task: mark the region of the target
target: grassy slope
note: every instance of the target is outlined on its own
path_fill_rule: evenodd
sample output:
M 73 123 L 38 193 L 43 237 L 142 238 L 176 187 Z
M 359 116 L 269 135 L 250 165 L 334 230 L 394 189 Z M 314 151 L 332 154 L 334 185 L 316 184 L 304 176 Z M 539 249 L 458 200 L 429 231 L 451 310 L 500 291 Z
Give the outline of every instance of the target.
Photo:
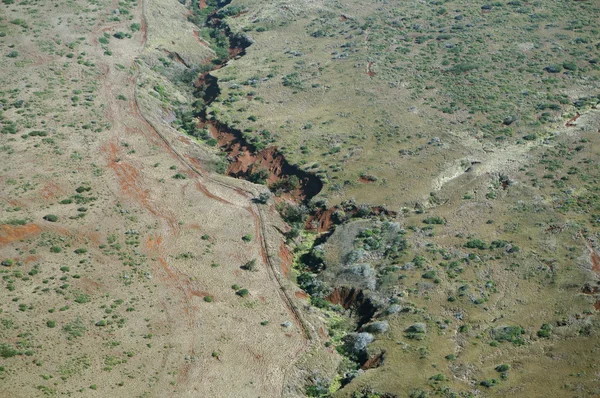
M 486 13 L 477 2 L 414 3 L 390 2 L 367 6 L 361 2 L 330 2 L 273 4 L 234 2 L 234 6 L 248 6 L 249 12 L 231 20 L 232 24 L 244 29 L 256 40 L 246 56 L 215 74 L 221 79 L 222 103 L 212 106 L 221 113 L 216 117 L 259 132 L 264 128 L 274 134 L 290 160 L 322 175 L 329 183 L 323 194 L 334 202 L 354 195 L 360 202 L 383 203 L 397 207 L 411 201 L 423 200 L 436 185 L 431 182 L 451 165 L 479 157 L 485 159 L 487 150 L 499 151 L 507 144 L 521 143 L 523 137 L 533 133 L 541 135 L 560 124 L 561 116 L 575 113 L 572 102 L 580 97 L 598 93 L 598 66 L 587 61 L 600 57 L 593 18 L 599 11 L 594 3 L 549 2 L 535 6 L 499 4 Z M 574 63 L 578 70 L 554 74 L 543 71 L 548 65 Z M 376 188 L 359 182 L 360 174 L 377 176 Z M 507 127 L 503 122 L 509 116 L 517 120 Z M 367 68 L 377 73 L 372 77 L 367 76 Z M 431 141 L 440 137 L 440 144 Z
M 598 322 L 594 296 L 580 293 L 585 283 L 595 284 L 598 276 L 591 268 L 588 245 L 594 246 L 598 238 L 598 165 L 598 113 L 589 107 L 597 102 L 599 35 L 594 22 L 600 11 L 594 2 L 493 3 L 489 9 L 476 2 L 383 2 L 372 5 L 357 2 L 263 3 L 236 1 L 233 5 L 247 7 L 248 12 L 228 21 L 255 39 L 245 56 L 213 74 L 220 78 L 221 97 L 211 107 L 216 117 L 253 134 L 268 129 L 291 161 L 319 173 L 328 183 L 322 194 L 332 204 L 353 197 L 360 203 L 386 203 L 396 210 L 408 206 L 398 221 L 406 231 L 409 248 L 401 258 L 370 257 L 369 263 L 377 270 L 378 292 L 386 306 L 391 298 L 412 310 L 383 318 L 391 323 L 391 331 L 379 337 L 370 350 L 387 352 L 383 366 L 366 372 L 337 394 L 346 397 L 366 386 L 404 396 L 416 391 L 474 393 L 477 389 L 486 396 L 591 396 L 598 395 L 594 363 Z M 525 344 L 492 343 L 491 330 L 509 324 L 523 327 Z M 476 238 L 484 241 L 505 240 L 521 249 L 515 253 L 464 248 L 466 242 Z M 404 330 L 415 322 L 425 322 L 430 330 L 423 341 L 407 340 Z M 332 237 L 328 272 L 341 266 L 339 241 Z M 549 339 L 537 337 L 538 329 L 545 323 L 555 326 Z M 429 215 L 445 218 L 446 224 L 429 227 L 422 220 Z M 493 369 L 504 362 L 512 365 L 506 381 Z M 586 113 L 570 128 L 563 123 L 576 112 Z M 480 382 L 494 377 L 500 385 L 486 389 Z M 456 272 L 442 263 L 457 261 L 463 272 Z M 436 272 L 438 283 L 422 277 L 427 270 Z M 425 215 L 413 212 L 415 202 L 426 206 Z M 359 183 L 360 175 L 377 177 L 373 183 Z M 414 268 L 414 257 L 423 256 L 425 263 Z M 441 372 L 446 382 L 428 379 Z M 469 285 L 469 292 L 460 296 L 459 287 Z M 560 73 L 549 72 L 548 66 L 559 66 Z M 456 362 L 443 358 L 455 353 Z

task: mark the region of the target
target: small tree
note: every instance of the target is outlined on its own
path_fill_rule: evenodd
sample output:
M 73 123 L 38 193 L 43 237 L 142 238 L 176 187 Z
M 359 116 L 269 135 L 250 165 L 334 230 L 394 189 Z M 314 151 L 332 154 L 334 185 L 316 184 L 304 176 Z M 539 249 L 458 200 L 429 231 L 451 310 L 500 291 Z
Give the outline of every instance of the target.
M 57 222 L 59 217 L 53 214 L 49 214 L 45 216 L 44 215 L 43 219 L 50 222 Z
M 252 259 L 243 265 L 242 268 L 248 271 L 252 271 L 253 272 L 257 270 L 256 267 L 256 259 Z

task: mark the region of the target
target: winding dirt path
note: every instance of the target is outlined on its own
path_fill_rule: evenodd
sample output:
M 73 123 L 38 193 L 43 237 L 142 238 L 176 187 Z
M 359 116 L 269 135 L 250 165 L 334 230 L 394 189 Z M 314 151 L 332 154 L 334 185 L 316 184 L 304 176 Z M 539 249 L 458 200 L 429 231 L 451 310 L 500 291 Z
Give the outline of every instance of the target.
M 191 180 L 190 186 L 194 187 L 208 199 L 217 202 L 221 205 L 241 209 L 247 212 L 253 221 L 257 245 L 267 272 L 269 282 L 301 333 L 302 345 L 300 350 L 294 349 L 293 360 L 286 362 L 281 385 L 275 389 L 282 395 L 289 374 L 295 363 L 313 344 L 314 328 L 303 319 L 293 299 L 286 290 L 287 284 L 282 278 L 272 256 L 279 253 L 271 253 L 267 239 L 268 233 L 265 209 L 251 201 L 257 192 L 224 182 L 221 178 L 215 178 L 194 165 L 191 158 L 176 148 L 158 126 L 142 112 L 137 84 L 141 71 L 134 57 L 141 55 L 146 46 L 148 23 L 146 17 L 147 0 L 143 0 L 139 9 L 142 25 L 139 42 L 115 52 L 112 63 L 120 57 L 123 64 L 129 63 L 134 72 L 131 76 L 126 77 L 127 83 L 122 82 L 124 73 L 118 71 L 109 63 L 99 65 L 102 71 L 101 82 L 102 100 L 106 107 L 106 113 L 112 124 L 112 137 L 104 142 L 100 147 L 107 165 L 115 175 L 121 196 L 151 214 L 159 227 L 145 239 L 143 249 L 149 257 L 155 259 L 153 271 L 157 278 L 173 295 L 173 301 L 163 302 L 166 321 L 172 325 L 180 324 L 188 328 L 186 344 L 188 357 L 195 357 L 197 348 L 202 346 L 204 340 L 194 331 L 203 320 L 199 315 L 198 298 L 215 294 L 198 287 L 194 281 L 172 264 L 169 256 L 170 248 L 184 238 L 177 212 L 169 208 L 158 192 L 150 190 L 149 185 L 152 181 L 146 169 L 145 160 L 136 156 L 130 156 L 123 143 L 124 139 L 152 143 L 178 163 L 177 168 Z M 193 378 L 194 366 L 189 361 L 182 364 L 167 351 L 163 353 L 159 368 L 166 369 L 169 363 L 179 362 L 177 385 L 185 386 L 203 382 Z M 98 24 L 91 39 L 100 55 L 103 51 L 97 39 L 105 30 L 113 28 L 114 24 L 102 27 Z M 116 99 L 119 90 L 124 89 L 123 84 L 129 85 L 131 101 L 130 106 L 124 107 L 123 102 Z M 243 196 L 247 205 L 239 207 L 240 198 L 223 197 L 223 191 Z M 257 351 L 252 357 L 261 358 L 261 354 Z M 170 392 L 168 396 L 179 396 L 180 393 Z M 263 375 L 266 381 L 274 376 Z M 225 190 L 215 189 L 218 185 Z

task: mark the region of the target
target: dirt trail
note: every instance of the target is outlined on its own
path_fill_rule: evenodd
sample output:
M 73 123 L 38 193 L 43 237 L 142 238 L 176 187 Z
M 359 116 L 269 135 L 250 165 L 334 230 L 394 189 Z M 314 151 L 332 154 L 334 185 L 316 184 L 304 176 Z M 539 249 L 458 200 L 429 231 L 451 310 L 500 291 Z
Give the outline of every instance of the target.
M 157 192 L 153 192 L 146 188 L 150 182 L 142 164 L 142 160 L 125 152 L 119 139 L 111 138 L 101 147 L 109 168 L 115 173 L 122 195 L 150 213 L 159 221 L 158 231 L 146 240 L 144 248 L 149 257 L 155 259 L 153 272 L 166 287 L 174 293 L 172 302 L 165 306 L 165 315 L 172 324 L 184 322 L 190 330 L 191 340 L 186 342 L 189 356 L 194 356 L 194 349 L 199 344 L 192 329 L 196 328 L 199 321 L 198 309 L 192 301 L 210 294 L 203 289 L 197 288 L 187 275 L 180 272 L 169 260 L 168 249 L 180 239 L 182 233 L 176 215 L 162 204 Z M 112 90 L 120 83 L 115 83 L 116 72 L 108 67 L 104 68 L 103 98 L 107 105 L 107 111 L 113 123 L 113 130 L 125 131 L 149 142 L 155 143 L 179 163 L 178 168 L 190 178 L 194 187 L 208 198 L 226 206 L 237 206 L 234 202 L 224 198 L 206 185 L 217 185 L 225 188 L 236 195 L 243 195 L 250 204 L 244 208 L 250 215 L 254 221 L 256 240 L 271 283 L 302 333 L 303 345 L 296 355 L 300 355 L 307 350 L 311 343 L 311 330 L 301 317 L 291 297 L 289 297 L 271 259 L 266 239 L 266 229 L 263 210 L 250 200 L 255 193 L 226 183 L 205 173 L 175 147 L 170 141 L 143 113 L 140 108 L 137 81 L 140 72 L 135 61 L 131 63 L 138 70 L 130 79 L 133 91 L 131 109 L 125 109 L 116 100 Z M 192 383 L 190 377 L 193 373 L 189 363 L 185 361 L 179 369 L 178 385 L 186 385 Z M 142 1 L 142 33 L 140 51 L 144 48 L 147 39 L 145 11 L 146 2 Z M 295 362 L 291 360 L 283 372 L 288 373 Z M 169 360 L 169 354 L 165 353 L 162 360 L 164 366 Z M 240 54 L 244 51 L 231 51 L 232 56 Z M 101 34 L 99 29 L 94 35 Z M 278 391 L 284 391 L 282 385 Z M 177 396 L 174 392 L 169 396 Z

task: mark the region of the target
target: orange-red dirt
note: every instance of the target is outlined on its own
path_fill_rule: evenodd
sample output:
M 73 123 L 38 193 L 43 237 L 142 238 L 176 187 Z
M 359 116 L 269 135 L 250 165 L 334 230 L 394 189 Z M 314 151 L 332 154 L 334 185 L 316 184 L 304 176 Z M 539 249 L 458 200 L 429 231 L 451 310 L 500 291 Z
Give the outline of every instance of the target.
M 586 241 L 586 244 L 590 253 L 590 258 L 592 265 L 592 269 L 596 274 L 600 275 L 600 256 L 596 250 L 593 247 L 589 241 Z
M 288 278 L 290 274 L 293 261 L 293 254 L 284 242 L 282 242 L 280 248 L 279 254 L 281 259 L 281 264 L 282 272 L 285 278 Z
M 40 233 L 41 229 L 38 225 L 34 224 L 29 224 L 21 226 L 0 225 L 0 246 L 4 246 L 13 242 L 34 236 Z
M 384 353 L 382 352 L 377 355 L 375 355 L 367 359 L 361 367 L 362 370 L 366 370 L 376 368 L 382 365 L 383 363 L 384 357 Z

